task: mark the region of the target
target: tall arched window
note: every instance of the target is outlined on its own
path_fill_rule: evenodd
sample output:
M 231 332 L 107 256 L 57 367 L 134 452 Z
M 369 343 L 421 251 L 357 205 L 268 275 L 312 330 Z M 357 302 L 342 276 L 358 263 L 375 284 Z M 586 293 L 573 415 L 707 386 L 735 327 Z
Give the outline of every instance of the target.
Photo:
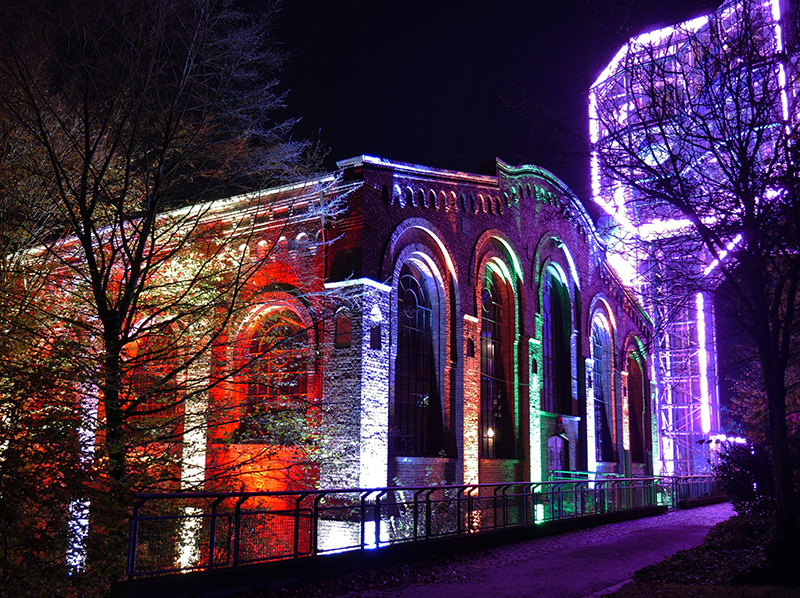
M 594 393 L 594 408 L 595 430 L 596 456 L 597 461 L 611 462 L 616 461 L 616 454 L 613 430 L 613 403 L 611 390 L 612 380 L 612 357 L 613 353 L 610 335 L 602 325 L 595 321 L 592 326 L 593 385 Z
M 628 376 L 628 398 L 629 430 L 631 457 L 632 462 L 642 463 L 645 461 L 644 433 L 643 427 L 644 411 L 644 377 L 638 361 L 634 356 L 630 355 L 627 360 Z
M 412 263 L 405 263 L 401 269 L 398 287 L 398 335 L 395 381 L 394 419 L 392 429 L 392 449 L 396 454 L 436 456 L 443 447 L 443 422 L 434 348 L 433 327 L 434 312 L 432 307 L 430 281 L 421 270 Z
M 569 298 L 566 290 L 555 273 L 549 269 L 545 275 L 542 296 L 543 344 L 543 395 L 542 406 L 545 411 L 567 414 L 572 414 L 571 372 L 569 334 Z
M 308 406 L 308 384 L 309 352 L 306 332 L 298 315 L 289 309 L 276 309 L 266 313 L 261 319 L 250 337 L 247 357 L 249 365 L 247 369 L 245 411 L 239 434 L 241 440 L 288 446 L 299 444 L 304 436 Z
M 481 407 L 480 416 L 481 456 L 488 458 L 513 458 L 515 454 L 514 424 L 513 420 L 514 412 L 507 377 L 511 371 L 510 325 L 513 324 L 512 298 L 505 282 L 491 267 L 487 267 L 483 275 L 481 295 L 482 310 L 481 327 Z

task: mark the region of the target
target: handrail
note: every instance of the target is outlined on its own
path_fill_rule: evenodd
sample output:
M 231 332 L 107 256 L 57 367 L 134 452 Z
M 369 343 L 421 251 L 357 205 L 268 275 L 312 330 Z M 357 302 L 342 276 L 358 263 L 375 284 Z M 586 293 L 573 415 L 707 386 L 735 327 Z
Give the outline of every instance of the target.
M 188 570 L 214 569 L 281 559 L 293 559 L 336 552 L 377 548 L 389 544 L 430 541 L 441 537 L 462 535 L 660 505 L 674 507 L 682 500 L 715 492 L 712 476 L 602 477 L 550 481 L 370 488 L 351 488 L 265 492 L 174 492 L 137 494 L 131 522 L 127 573 L 129 578 Z

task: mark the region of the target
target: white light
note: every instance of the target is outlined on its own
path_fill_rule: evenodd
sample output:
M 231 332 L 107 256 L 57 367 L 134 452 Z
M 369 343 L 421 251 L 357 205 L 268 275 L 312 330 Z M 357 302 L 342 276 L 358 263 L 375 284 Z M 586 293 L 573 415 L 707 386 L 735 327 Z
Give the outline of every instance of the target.
M 727 256 L 741 241 L 743 237 L 741 233 L 739 233 L 727 244 L 725 249 L 720 252 L 719 256 L 710 262 L 704 270 L 703 276 L 706 276 L 712 272 Z
M 67 524 L 69 539 L 69 545 L 67 549 L 66 558 L 67 563 L 70 573 L 75 573 L 84 571 L 86 567 L 86 548 L 85 543 L 89 530 L 89 517 L 90 501 L 87 499 L 79 499 L 71 502 L 69 506 L 69 515 Z
M 203 510 L 198 507 L 185 507 L 179 533 L 178 544 L 178 564 L 181 569 L 187 570 L 192 568 L 197 565 L 200 559 L 200 554 L 198 538 L 199 538 L 202 530 L 203 518 Z
M 667 234 L 682 231 L 691 227 L 693 223 L 688 219 L 655 220 L 641 224 L 638 230 L 640 237 L 644 240 L 652 240 L 657 239 Z
M 612 60 L 601 73 L 591 87 L 592 89 L 596 87 L 618 71 L 618 69 L 623 60 L 628 53 L 634 53 L 643 50 L 647 50 L 649 46 L 657 46 L 677 32 L 681 34 L 685 34 L 694 32 L 705 26 L 708 22 L 709 17 L 706 15 L 685 22 L 680 24 L 666 27 L 642 34 L 639 36 L 631 39 L 627 44 L 623 45 Z
M 349 279 L 344 281 L 332 282 L 326 282 L 323 286 L 327 289 L 332 289 L 339 288 L 362 285 L 366 285 L 381 291 L 388 293 L 392 291 L 392 287 L 367 278 L 359 278 L 355 279 Z
M 364 549 L 374 549 L 378 547 L 376 541 L 376 530 L 375 521 L 364 521 Z M 390 541 L 388 529 L 385 521 L 381 520 L 378 527 L 379 533 L 378 541 L 382 544 Z
M 599 164 L 599 155 L 597 150 L 593 150 L 591 154 L 591 180 L 592 194 L 595 202 L 600 205 L 611 215 L 601 196 L 601 184 Z
M 781 19 L 780 0 L 772 0 L 771 3 L 772 16 L 773 20 L 777 23 Z
M 599 123 L 597 111 L 597 101 L 595 92 L 590 92 L 589 101 L 589 112 L 590 140 L 593 145 L 599 141 Z

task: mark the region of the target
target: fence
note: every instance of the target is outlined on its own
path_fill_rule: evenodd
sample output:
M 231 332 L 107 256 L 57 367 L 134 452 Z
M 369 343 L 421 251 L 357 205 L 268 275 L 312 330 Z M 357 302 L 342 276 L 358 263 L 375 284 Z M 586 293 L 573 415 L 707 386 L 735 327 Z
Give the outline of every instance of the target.
M 427 541 L 437 538 L 497 530 L 660 505 L 676 506 L 678 500 L 710 493 L 714 485 L 709 476 L 678 477 L 567 479 L 550 481 L 416 487 L 273 492 L 140 494 L 132 517 L 127 574 L 129 578 L 188 570 L 223 568 L 274 560 L 298 558 L 344 551 L 371 549 L 390 544 Z

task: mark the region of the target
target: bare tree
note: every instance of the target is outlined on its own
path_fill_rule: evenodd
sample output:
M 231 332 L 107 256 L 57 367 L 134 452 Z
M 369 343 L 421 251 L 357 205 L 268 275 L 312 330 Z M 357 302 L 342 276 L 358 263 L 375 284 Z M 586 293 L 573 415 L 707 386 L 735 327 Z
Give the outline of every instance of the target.
M 715 306 L 747 333 L 757 351 L 769 413 L 768 433 L 776 491 L 776 545 L 784 558 L 797 543 L 797 496 L 794 490 L 786 421 L 787 369 L 798 354 L 796 329 L 800 275 L 797 132 L 796 109 L 791 91 L 797 80 L 793 65 L 776 40 L 771 12 L 752 1 L 729 3 L 708 19 L 694 20 L 677 29 L 637 40 L 621 58 L 616 70 L 595 86 L 597 117 L 593 123 L 599 169 L 607 180 L 609 204 L 615 204 L 631 239 L 653 269 L 644 276 L 652 282 L 657 279 L 674 290 L 672 298 L 689 297 L 699 291 L 716 296 Z

